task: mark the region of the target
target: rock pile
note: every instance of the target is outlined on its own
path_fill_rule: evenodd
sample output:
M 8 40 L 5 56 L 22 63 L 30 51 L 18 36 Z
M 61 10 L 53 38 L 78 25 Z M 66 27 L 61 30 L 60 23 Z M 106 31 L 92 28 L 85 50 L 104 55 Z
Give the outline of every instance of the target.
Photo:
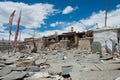
M 114 59 L 114 57 L 109 55 L 103 55 L 103 57 L 101 59 L 98 54 L 89 54 L 91 53 L 87 51 L 75 50 L 66 50 L 64 51 L 41 51 L 37 53 L 22 52 L 12 53 L 0 53 L 0 80 L 113 80 L 118 78 L 119 76 L 120 78 L 120 58 Z

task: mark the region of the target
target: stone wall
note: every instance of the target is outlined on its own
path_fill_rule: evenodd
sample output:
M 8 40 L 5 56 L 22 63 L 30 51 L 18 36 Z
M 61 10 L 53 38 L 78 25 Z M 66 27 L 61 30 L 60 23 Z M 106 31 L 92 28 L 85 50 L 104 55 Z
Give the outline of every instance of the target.
M 60 48 L 64 50 L 65 50 L 69 49 L 70 45 L 69 47 L 70 41 L 68 40 L 61 40 L 60 43 Z
M 117 31 L 116 29 L 104 29 L 102 30 L 98 30 L 94 31 L 93 35 L 94 37 L 92 38 L 94 38 L 93 42 L 99 42 L 100 43 L 102 48 L 102 52 L 106 52 L 106 42 L 107 40 L 111 40 L 115 43 L 118 44 L 118 40 Z
M 62 41 L 55 43 L 57 42 L 54 42 L 50 43 L 48 47 L 45 48 L 48 50 L 65 50 L 69 49 L 69 45 L 70 41 L 68 40 L 60 40 Z
M 91 52 L 91 46 L 92 38 L 81 38 L 80 40 L 79 38 L 78 49 L 81 50 L 86 50 L 90 52 Z

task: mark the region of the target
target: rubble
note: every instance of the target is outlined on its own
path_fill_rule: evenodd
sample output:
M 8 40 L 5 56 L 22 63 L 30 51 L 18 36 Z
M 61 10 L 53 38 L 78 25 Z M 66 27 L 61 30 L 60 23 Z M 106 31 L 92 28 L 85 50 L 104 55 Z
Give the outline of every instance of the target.
M 103 55 L 102 59 L 101 57 L 100 59 L 99 54 L 92 54 L 89 52 L 85 50 L 68 50 L 60 51 L 54 50 L 56 51 L 42 51 L 35 53 L 25 52 L 21 52 L 11 53 L 8 55 L 7 53 L 1 53 L 0 55 L 3 54 L 0 57 L 0 79 L 5 80 L 113 80 L 120 76 L 120 60 L 118 56 L 116 60 L 113 55 Z M 102 75 L 102 79 L 101 77 Z
M 120 77 L 119 77 L 114 80 L 120 80 Z
M 104 60 L 108 60 L 113 59 L 113 56 L 111 55 L 106 55 L 101 58 L 99 59 Z
M 0 77 L 3 76 L 4 76 L 10 73 L 12 70 L 10 67 L 4 67 L 4 69 L 3 67 L 1 71 L 0 69 Z
M 22 79 L 27 73 L 28 72 L 24 72 L 12 71 L 12 72 L 7 75 L 6 75 L 2 77 L 0 77 L 0 79 L 5 80 L 15 80 Z

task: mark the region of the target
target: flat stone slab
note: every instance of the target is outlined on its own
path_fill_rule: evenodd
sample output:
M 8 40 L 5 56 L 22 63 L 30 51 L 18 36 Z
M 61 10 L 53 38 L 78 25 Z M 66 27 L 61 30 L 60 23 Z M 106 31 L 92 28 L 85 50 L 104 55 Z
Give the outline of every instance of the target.
M 61 72 L 65 73 L 62 71 L 62 66 L 73 66 L 74 63 L 50 63 L 50 67 L 48 72 L 51 74 L 55 74 L 53 75 L 61 73 Z M 67 70 L 69 70 L 68 68 Z M 71 71 L 71 68 L 70 69 Z
M 4 67 L 6 65 L 4 63 L 0 63 L 0 67 Z
M 40 67 L 36 66 L 30 66 L 26 68 L 27 71 L 34 72 L 39 72 L 41 70 Z
M 88 71 L 86 72 L 87 71 L 84 72 L 75 73 L 77 72 L 71 72 L 70 75 L 72 79 L 73 80 L 114 80 L 120 76 L 120 71 L 118 70 L 112 70 L 108 71 Z
M 67 65 L 69 66 L 62 66 L 62 75 L 69 74 L 71 71 L 72 73 L 72 70 L 73 66 L 71 65 Z
M 25 61 L 18 62 L 16 66 L 19 67 L 30 66 L 34 64 L 34 60 L 23 60 Z
M 113 56 L 111 55 L 106 55 L 101 58 L 99 59 L 104 60 L 108 60 L 113 59 Z
M 120 76 L 120 71 L 118 70 L 112 70 L 108 71 L 91 71 L 85 72 L 81 72 L 79 76 L 79 80 L 113 80 Z
M 28 73 L 26 72 L 22 72 L 15 71 L 11 72 L 11 73 L 0 78 L 0 79 L 5 80 L 12 80 L 21 79 Z
M 22 71 L 26 70 L 26 67 L 13 67 L 13 69 L 11 70 L 16 71 Z
M 23 80 L 64 80 L 62 76 L 56 75 L 51 75 L 47 72 L 36 72 L 35 74 L 30 77 L 23 78 L 25 79 Z
M 49 78 L 33 78 L 35 77 L 31 78 L 33 77 L 24 78 L 24 80 L 64 80 L 63 77 L 62 77 L 58 75 L 55 75 L 51 76 L 51 74 Z M 67 80 L 68 80 L 68 79 L 67 78 Z
M 38 59 L 36 60 L 35 61 L 35 65 L 39 65 L 38 66 L 42 63 L 45 63 L 46 61 L 46 59 Z
M 0 69 L 1 71 L 3 67 L 0 67 Z
M 13 61 L 7 61 L 3 62 L 5 65 L 10 65 L 14 63 Z
M 0 77 L 8 74 L 11 72 L 12 68 L 8 67 L 4 67 L 4 69 L 3 67 L 1 71 L 0 69 Z
M 97 68 L 98 67 L 102 70 L 116 70 L 120 68 L 120 64 L 96 64 Z

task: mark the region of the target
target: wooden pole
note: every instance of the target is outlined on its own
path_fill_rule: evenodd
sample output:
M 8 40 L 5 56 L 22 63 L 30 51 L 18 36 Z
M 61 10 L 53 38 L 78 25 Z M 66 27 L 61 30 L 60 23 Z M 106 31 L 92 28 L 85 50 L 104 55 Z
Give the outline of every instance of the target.
M 19 42 L 21 39 L 21 32 L 19 30 Z
M 3 51 L 4 49 L 4 38 L 2 38 L 3 46 Z
M 9 38 L 8 49 L 8 55 L 10 51 L 10 49 L 9 51 L 10 45 L 11 34 L 9 32 Z
M 107 17 L 108 5 L 108 0 L 106 0 L 106 4 L 105 15 L 105 27 L 107 27 Z

